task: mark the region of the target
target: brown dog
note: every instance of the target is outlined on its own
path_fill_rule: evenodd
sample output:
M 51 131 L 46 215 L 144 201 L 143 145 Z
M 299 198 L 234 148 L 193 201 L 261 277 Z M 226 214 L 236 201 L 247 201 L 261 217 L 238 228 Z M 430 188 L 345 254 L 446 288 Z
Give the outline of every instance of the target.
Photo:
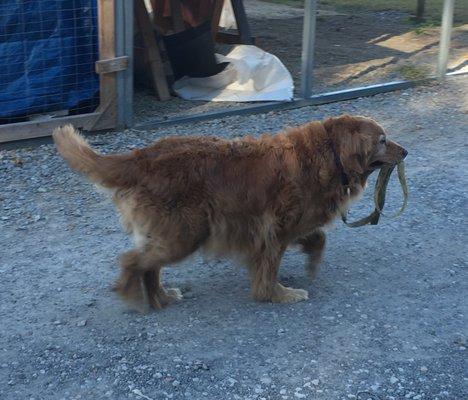
M 308 299 L 306 290 L 283 287 L 276 278 L 283 254 L 290 244 L 300 244 L 309 257 L 308 268 L 311 275 L 315 274 L 325 243 L 325 235 L 321 229 L 362 192 L 368 177 L 374 170 L 386 164 L 394 164 L 406 157 L 407 151 L 396 143 L 387 139 L 384 130 L 370 118 L 346 116 L 313 122 L 271 136 L 265 135 L 257 139 L 249 137 L 233 140 L 226 140 L 213 137 L 170 137 L 158 141 L 150 147 L 119 155 L 100 155 L 93 151 L 83 138 L 70 126 L 58 128 L 53 134 L 58 150 L 74 170 L 81 172 L 98 185 L 111 190 L 124 227 L 134 238 L 136 248 L 123 254 L 121 276 L 117 285 L 118 292 L 128 300 L 143 301 L 155 308 L 160 308 L 181 297 L 180 290 L 163 288 L 160 279 L 161 268 L 185 258 L 199 249 L 218 255 L 230 255 L 249 267 L 253 296 L 256 300 L 290 303 Z

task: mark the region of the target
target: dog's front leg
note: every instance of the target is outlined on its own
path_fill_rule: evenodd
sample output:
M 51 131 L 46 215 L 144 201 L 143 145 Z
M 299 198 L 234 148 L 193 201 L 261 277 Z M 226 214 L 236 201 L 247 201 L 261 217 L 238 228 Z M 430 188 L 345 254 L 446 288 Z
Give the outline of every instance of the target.
M 258 252 L 252 257 L 249 268 L 251 276 L 252 292 L 254 298 L 259 301 L 269 301 L 279 303 L 293 303 L 308 299 L 308 291 L 301 289 L 296 289 L 285 287 L 277 281 L 278 272 L 282 256 L 287 246 L 280 247 L 278 250 L 273 250 L 266 245 L 262 245 L 262 250 Z
M 303 251 L 308 257 L 305 268 L 307 273 L 310 278 L 314 279 L 319 269 L 323 254 L 326 242 L 326 236 L 322 229 L 317 229 L 311 234 L 297 240 L 297 243 L 301 245 Z

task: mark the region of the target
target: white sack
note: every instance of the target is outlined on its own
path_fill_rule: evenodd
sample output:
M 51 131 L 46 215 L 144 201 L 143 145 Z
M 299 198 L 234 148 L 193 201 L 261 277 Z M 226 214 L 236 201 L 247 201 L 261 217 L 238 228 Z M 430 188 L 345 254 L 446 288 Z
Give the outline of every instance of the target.
M 220 74 L 205 78 L 193 78 L 185 76 L 174 83 L 174 91 L 182 98 L 188 100 L 228 101 L 237 102 L 266 101 L 278 101 L 291 100 L 293 96 L 293 80 L 288 70 L 277 57 L 251 45 L 238 45 L 226 56 L 216 54 L 218 62 L 231 62 Z

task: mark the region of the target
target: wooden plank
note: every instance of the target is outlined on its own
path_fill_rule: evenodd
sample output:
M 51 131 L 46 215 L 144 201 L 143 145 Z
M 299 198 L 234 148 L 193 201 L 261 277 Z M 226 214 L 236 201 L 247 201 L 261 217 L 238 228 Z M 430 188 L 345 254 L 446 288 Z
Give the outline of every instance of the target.
M 121 56 L 112 59 L 102 60 L 97 61 L 95 64 L 96 73 L 101 74 L 105 74 L 119 71 L 123 71 L 127 69 L 129 64 L 129 56 Z
M 211 21 L 211 25 L 212 35 L 214 40 L 216 39 L 219 28 L 219 24 L 225 0 L 214 0 L 213 11 Z
M 32 121 L 0 125 L 0 143 L 6 142 L 33 138 L 50 136 L 55 128 L 67 124 L 71 124 L 77 128 L 83 128 L 86 130 L 95 125 L 95 121 L 102 115 L 99 112 L 55 118 L 44 121 Z
M 99 42 L 99 58 L 104 60 L 116 58 L 115 39 L 115 0 L 98 0 L 98 20 Z M 117 113 L 117 103 L 115 100 L 117 96 L 117 82 L 115 73 L 100 75 L 100 105 L 96 111 L 102 114 L 96 125 L 91 128 L 96 130 L 105 129 L 111 129 L 115 127 L 117 123 L 116 117 Z M 115 104 L 115 109 L 109 108 L 109 104 Z
M 153 86 L 158 99 L 162 101 L 169 100 L 171 96 L 170 95 L 169 89 L 165 75 L 163 62 L 158 48 L 152 23 L 145 5 L 144 0 L 135 0 L 135 13 L 141 36 L 147 55 L 148 62 L 150 67 Z

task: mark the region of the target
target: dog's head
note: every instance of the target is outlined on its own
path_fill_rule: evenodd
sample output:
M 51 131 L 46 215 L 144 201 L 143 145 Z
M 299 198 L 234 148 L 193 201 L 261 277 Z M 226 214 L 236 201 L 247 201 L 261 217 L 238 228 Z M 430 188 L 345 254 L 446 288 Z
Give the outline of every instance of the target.
M 335 146 L 339 157 L 344 169 L 347 174 L 367 177 L 373 171 L 386 165 L 394 165 L 404 159 L 408 152 L 400 145 L 394 141 L 388 139 L 384 130 L 378 123 L 371 119 L 365 117 L 344 115 L 339 117 L 327 119 L 324 123 L 324 127 Z

